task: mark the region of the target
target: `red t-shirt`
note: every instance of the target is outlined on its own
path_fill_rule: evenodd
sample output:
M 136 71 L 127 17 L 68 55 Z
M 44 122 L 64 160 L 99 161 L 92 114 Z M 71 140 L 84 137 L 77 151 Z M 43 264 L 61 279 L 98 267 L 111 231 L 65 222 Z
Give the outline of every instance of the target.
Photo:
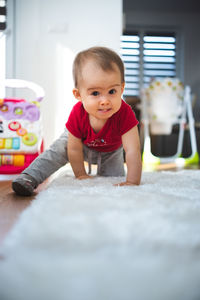
M 88 114 L 85 110 L 81 101 L 75 104 L 70 114 L 67 122 L 66 127 L 70 133 L 74 135 L 75 137 L 80 138 L 85 145 L 90 148 L 100 152 L 110 152 L 118 149 L 122 145 L 122 141 L 121 136 L 138 124 L 138 120 L 137 120 L 133 111 L 129 105 L 122 100 L 121 108 L 113 115 L 107 121 L 101 130 L 97 133 L 95 133 L 90 124 Z

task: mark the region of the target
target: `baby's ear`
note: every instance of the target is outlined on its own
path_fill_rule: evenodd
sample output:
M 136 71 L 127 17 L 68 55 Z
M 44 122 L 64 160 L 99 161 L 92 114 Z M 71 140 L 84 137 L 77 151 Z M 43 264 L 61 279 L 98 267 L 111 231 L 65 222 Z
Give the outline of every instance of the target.
M 121 94 L 123 94 L 125 86 L 125 82 L 123 82 L 121 86 Z
M 81 98 L 79 90 L 76 88 L 74 88 L 72 92 L 73 92 L 74 97 L 78 100 L 81 101 Z

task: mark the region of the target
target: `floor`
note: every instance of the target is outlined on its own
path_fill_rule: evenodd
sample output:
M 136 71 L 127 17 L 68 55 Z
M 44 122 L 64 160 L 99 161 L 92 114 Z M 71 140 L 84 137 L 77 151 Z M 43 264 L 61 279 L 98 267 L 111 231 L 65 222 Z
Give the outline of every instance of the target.
M 12 180 L 7 178 L 2 175 L 0 175 L 0 245 L 1 245 L 4 239 L 10 230 L 17 220 L 19 216 L 26 207 L 28 207 L 38 193 L 46 187 L 48 183 L 48 180 L 46 181 L 38 187 L 33 196 L 29 197 L 24 197 L 18 196 L 12 191 L 11 184 Z M 177 169 L 175 164 L 162 164 L 164 165 L 159 165 L 155 171 L 169 170 L 173 170 L 176 171 Z M 195 170 L 196 169 L 200 168 L 200 166 L 195 166 Z
M 40 185 L 32 197 L 24 197 L 18 196 L 12 191 L 11 184 L 12 180 L 3 180 L 3 175 L 1 175 L 0 188 L 0 246 L 3 241 L 5 237 L 17 220 L 19 216 L 24 209 L 29 206 L 32 200 L 36 197 L 37 193 L 44 189 L 47 184 L 47 182 L 45 182 L 41 185 Z

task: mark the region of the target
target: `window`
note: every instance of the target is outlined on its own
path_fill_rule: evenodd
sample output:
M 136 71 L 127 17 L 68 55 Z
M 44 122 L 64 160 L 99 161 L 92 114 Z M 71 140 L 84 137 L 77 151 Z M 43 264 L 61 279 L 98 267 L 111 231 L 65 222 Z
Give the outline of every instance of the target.
M 5 79 L 6 69 L 5 63 L 6 59 L 6 36 L 4 31 L 6 28 L 6 1 L 4 0 L 0 0 L 0 79 Z M 0 97 L 3 96 L 4 96 L 4 88 L 0 86 Z
M 2 31 L 6 29 L 6 0 L 0 0 L 0 31 Z
M 120 53 L 125 66 L 125 77 L 126 85 L 124 93 L 124 96 L 138 96 L 142 87 L 146 87 L 153 78 L 160 79 L 164 77 L 177 77 L 176 56 L 176 34 L 173 32 L 168 33 L 164 32 L 149 32 L 139 31 L 137 32 L 128 32 L 124 33 L 121 37 Z
M 5 62 L 6 52 L 5 54 L 6 46 L 6 38 L 4 33 L 0 32 L 0 75 L 1 73 L 0 78 L 5 78 Z

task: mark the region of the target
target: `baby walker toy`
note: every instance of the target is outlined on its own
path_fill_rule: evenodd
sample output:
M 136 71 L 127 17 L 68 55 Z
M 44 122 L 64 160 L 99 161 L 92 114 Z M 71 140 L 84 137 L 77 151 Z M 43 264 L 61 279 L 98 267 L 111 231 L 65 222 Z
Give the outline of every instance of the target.
M 189 86 L 184 87 L 180 80 L 176 78 L 165 78 L 163 81 L 155 80 L 150 84 L 148 88 L 142 91 L 142 122 L 144 126 L 144 138 L 143 161 L 144 166 L 155 165 L 163 163 L 173 162 L 178 166 L 183 166 L 189 164 L 197 164 L 199 161 L 199 157 L 197 149 L 194 121 L 191 103 L 191 90 Z M 179 123 L 179 133 L 178 138 L 177 151 L 173 156 L 165 157 L 158 157 L 152 154 L 151 149 L 151 143 L 150 132 L 153 134 L 160 134 L 169 135 L 172 131 L 172 126 Z M 180 157 L 182 156 L 184 133 L 187 124 L 189 128 L 190 140 L 192 152 L 190 156 L 186 158 Z
M 7 79 L 0 82 L 0 87 L 19 88 L 26 88 L 32 90 L 36 96 L 35 100 L 30 102 L 26 100 L 17 98 L 0 98 L 0 174 L 14 174 L 21 173 L 42 151 L 42 141 L 41 124 L 40 103 L 44 96 L 44 91 L 42 87 L 32 82 L 16 79 Z

